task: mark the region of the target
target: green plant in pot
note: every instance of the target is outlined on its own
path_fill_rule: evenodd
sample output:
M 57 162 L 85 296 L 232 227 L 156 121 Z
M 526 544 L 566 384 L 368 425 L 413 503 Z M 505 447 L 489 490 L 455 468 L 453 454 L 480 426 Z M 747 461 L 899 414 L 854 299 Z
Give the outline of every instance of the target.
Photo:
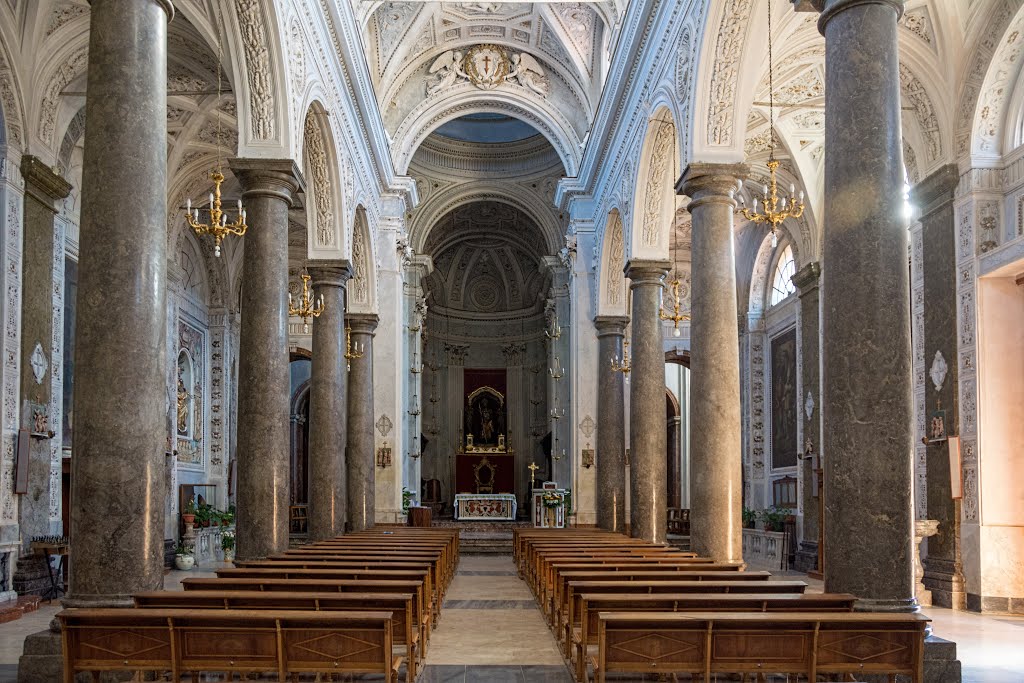
M 211 513 L 212 507 L 205 503 L 199 503 L 196 513 L 196 521 L 199 526 L 206 527 L 210 527 Z
M 234 558 L 235 546 L 235 537 L 233 531 L 227 530 L 222 533 L 221 542 L 225 562 L 232 562 Z
M 183 571 L 189 571 L 195 564 L 195 559 L 191 547 L 187 545 L 182 539 L 178 544 L 175 556 L 175 565 L 178 570 Z
M 765 531 L 770 531 L 779 532 L 784 531 L 784 526 L 788 511 L 773 507 L 761 511 L 761 518 Z
M 402 506 L 403 512 L 407 514 L 412 500 L 414 495 L 412 491 L 409 490 L 405 487 L 403 487 L 402 492 Z
M 187 526 L 194 525 L 197 511 L 194 499 L 189 499 L 182 513 L 182 521 Z
M 755 510 L 744 507 L 742 511 L 742 522 L 744 528 L 754 529 L 758 514 Z

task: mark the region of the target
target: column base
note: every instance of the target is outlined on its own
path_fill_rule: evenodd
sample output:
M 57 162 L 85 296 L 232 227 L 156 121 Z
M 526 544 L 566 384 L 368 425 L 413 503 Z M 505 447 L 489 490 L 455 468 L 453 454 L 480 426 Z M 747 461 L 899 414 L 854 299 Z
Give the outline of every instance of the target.
M 932 604 L 935 606 L 961 610 L 967 609 L 967 595 L 964 576 L 954 562 L 941 559 L 925 558 L 923 562 L 925 569 L 923 580 L 923 585 L 932 593 Z
M 961 683 L 962 679 L 961 668 L 961 662 L 957 659 L 955 642 L 942 639 L 935 636 L 930 636 L 925 639 L 924 656 L 924 683 Z
M 986 596 L 966 593 L 966 609 L 971 612 L 1001 614 L 1024 615 L 1024 596 L 1009 597 L 1005 596 Z
M 817 558 L 818 546 L 817 542 L 800 541 L 798 550 L 797 550 L 792 568 L 798 572 L 807 573 L 817 568 Z

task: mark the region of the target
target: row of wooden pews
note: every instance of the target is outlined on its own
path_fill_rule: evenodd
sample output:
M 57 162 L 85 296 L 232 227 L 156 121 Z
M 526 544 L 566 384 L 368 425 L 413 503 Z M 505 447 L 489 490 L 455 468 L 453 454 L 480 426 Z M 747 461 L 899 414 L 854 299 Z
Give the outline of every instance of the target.
M 225 680 L 256 674 L 276 676 L 278 681 L 297 680 L 301 674 L 315 674 L 322 681 L 355 674 L 382 674 L 389 683 L 397 683 L 403 664 L 407 683 L 415 682 L 424 661 L 432 629 L 437 625 L 445 593 L 455 575 L 459 554 L 459 532 L 454 529 L 376 527 L 368 530 L 290 550 L 262 561 L 236 561 L 235 567 L 218 570 L 216 578 L 189 578 L 182 581 L 184 591 L 158 591 L 135 594 L 133 607 L 118 609 L 67 609 L 58 614 L 63 630 L 64 683 L 71 683 L 79 672 L 119 671 L 168 673 L 176 683 L 185 675 L 222 674 Z
M 927 618 L 921 615 L 854 612 L 855 597 L 847 594 L 807 594 L 804 581 L 771 580 L 768 572 L 746 571 L 740 563 L 718 563 L 675 548 L 594 529 L 523 529 L 514 531 L 514 557 L 518 572 L 534 593 L 579 683 L 636 677 L 637 673 L 697 677 L 709 682 L 713 674 L 766 676 L 774 673 L 816 680 L 818 675 L 862 676 L 885 673 L 892 683 L 900 673 L 919 683 L 923 676 L 923 649 Z

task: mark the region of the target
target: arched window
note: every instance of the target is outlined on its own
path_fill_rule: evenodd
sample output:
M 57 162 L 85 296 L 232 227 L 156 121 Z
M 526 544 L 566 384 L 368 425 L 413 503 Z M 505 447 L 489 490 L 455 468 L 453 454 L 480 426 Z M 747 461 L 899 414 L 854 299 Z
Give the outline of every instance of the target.
M 795 274 L 795 262 L 792 251 L 791 246 L 786 246 L 781 256 L 778 261 L 773 278 L 773 282 L 769 305 L 773 306 L 779 303 L 795 292 L 795 287 L 792 282 L 792 278 Z

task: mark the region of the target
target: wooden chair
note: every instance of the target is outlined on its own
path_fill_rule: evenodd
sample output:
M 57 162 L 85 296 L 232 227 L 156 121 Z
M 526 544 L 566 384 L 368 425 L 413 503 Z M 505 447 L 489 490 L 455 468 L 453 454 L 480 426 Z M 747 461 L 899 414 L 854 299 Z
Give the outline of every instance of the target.
M 304 504 L 299 505 L 290 505 L 290 533 L 297 534 L 304 534 L 308 533 L 308 521 L 307 512 L 308 506 Z
M 442 492 L 440 480 L 436 479 L 423 479 L 421 485 L 421 501 L 423 506 L 431 508 L 433 517 L 438 518 L 445 514 L 447 504 L 442 497 Z
M 496 468 L 485 456 L 473 468 L 477 494 L 490 494 L 494 492 L 494 483 L 496 472 Z

